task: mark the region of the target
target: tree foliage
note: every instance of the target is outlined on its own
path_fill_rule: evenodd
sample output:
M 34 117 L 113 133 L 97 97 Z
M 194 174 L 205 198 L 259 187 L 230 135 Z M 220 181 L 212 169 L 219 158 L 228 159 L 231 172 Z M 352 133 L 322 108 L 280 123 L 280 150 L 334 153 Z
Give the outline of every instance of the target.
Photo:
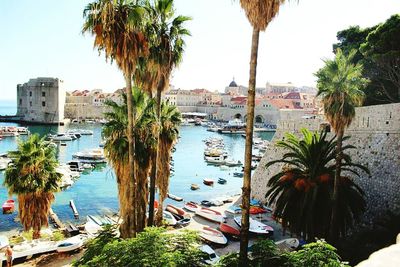
M 307 240 L 312 240 L 316 237 L 322 238 L 328 236 L 332 206 L 331 196 L 333 192 L 335 168 L 335 152 L 336 142 L 335 138 L 328 139 L 325 131 L 318 133 L 313 133 L 306 129 L 302 129 L 303 138 L 299 138 L 293 134 L 287 133 L 283 140 L 277 142 L 277 147 L 284 149 L 285 153 L 282 158 L 267 163 L 266 168 L 276 164 L 281 164 L 282 170 L 270 178 L 268 183 L 269 189 L 266 194 L 269 205 L 275 205 L 274 216 L 280 219 L 283 227 L 301 236 Z M 339 183 L 338 202 L 338 231 L 336 235 L 345 235 L 354 220 L 357 220 L 365 209 L 364 193 L 349 175 L 359 176 L 358 169 L 368 172 L 366 168 L 353 162 L 346 152 L 356 147 L 346 144 L 342 149 L 343 153 L 343 162 L 341 166 L 342 175 Z M 349 139 L 345 136 L 344 140 Z
M 345 54 L 349 54 L 354 48 L 357 51 L 353 60 L 354 64 L 359 63 L 364 66 L 363 73 L 364 77 L 371 81 L 365 90 L 366 96 L 365 104 L 370 105 L 400 102 L 400 15 L 393 15 L 385 22 L 372 27 L 363 29 L 358 26 L 354 26 L 342 31 L 338 32 L 337 37 L 339 42 L 333 45 L 334 52 L 338 51 L 339 47 Z

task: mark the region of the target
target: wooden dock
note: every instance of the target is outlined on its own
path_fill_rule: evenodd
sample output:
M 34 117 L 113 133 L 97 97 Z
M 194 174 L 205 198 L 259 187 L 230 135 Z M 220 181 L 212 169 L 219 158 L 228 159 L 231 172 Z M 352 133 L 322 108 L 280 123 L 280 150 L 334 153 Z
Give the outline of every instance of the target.
M 77 219 L 79 218 L 79 214 L 76 208 L 74 201 L 71 199 L 69 203 L 72 210 L 75 218 Z
M 58 217 L 56 213 L 53 212 L 52 208 L 50 208 L 49 214 L 51 221 L 55 224 L 57 228 L 62 229 L 60 228 L 65 228 L 64 224 L 61 221 Z

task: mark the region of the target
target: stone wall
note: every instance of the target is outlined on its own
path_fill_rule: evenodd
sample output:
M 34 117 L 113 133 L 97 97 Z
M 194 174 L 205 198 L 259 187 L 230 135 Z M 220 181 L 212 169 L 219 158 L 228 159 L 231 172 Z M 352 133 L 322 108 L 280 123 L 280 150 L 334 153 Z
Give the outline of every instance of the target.
M 356 116 L 351 125 L 345 134 L 352 137 L 347 141 L 357 148 L 349 151 L 354 162 L 363 164 L 368 167 L 371 173 L 370 177 L 364 173 L 361 178 L 355 178 L 357 184 L 359 184 L 366 194 L 367 206 L 367 210 L 364 217 L 365 223 L 371 223 L 373 218 L 381 214 L 388 209 L 395 211 L 400 212 L 400 103 L 356 108 Z M 265 164 L 271 160 L 279 158 L 283 155 L 283 151 L 275 147 L 274 143 L 282 138 L 285 132 L 290 132 L 298 134 L 301 128 L 307 128 L 311 130 L 319 130 L 322 123 L 327 123 L 321 118 L 313 119 L 289 120 L 279 121 L 277 131 L 271 143 L 254 174 L 252 181 L 252 196 L 257 199 L 261 200 L 265 200 L 265 195 L 267 188 L 268 177 L 279 171 L 280 166 L 275 165 L 265 171 Z

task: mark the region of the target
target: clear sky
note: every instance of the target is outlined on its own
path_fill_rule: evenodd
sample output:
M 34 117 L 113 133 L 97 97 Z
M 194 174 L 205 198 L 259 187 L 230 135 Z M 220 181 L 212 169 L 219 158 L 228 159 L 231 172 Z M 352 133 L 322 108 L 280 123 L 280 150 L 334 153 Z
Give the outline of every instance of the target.
M 83 36 L 80 32 L 83 22 L 82 11 L 88 0 L 0 0 L 0 99 L 16 99 L 16 84 L 26 82 L 31 78 L 49 76 L 64 79 L 67 90 L 101 88 L 108 92 L 124 86 L 124 80 L 119 70 L 105 61 L 93 48 L 93 36 Z M 264 86 L 267 81 L 275 83 L 292 82 L 297 85 L 315 85 L 314 73 L 322 66 L 322 58 L 332 57 L 332 45 L 336 40 L 336 32 L 352 25 L 371 26 L 384 21 L 393 14 L 400 13 L 400 0 L 300 0 L 292 1 L 282 7 L 279 14 L 260 37 L 257 85 Z M 187 39 L 187 47 L 183 63 L 174 73 L 172 83 L 178 88 L 186 89 L 203 88 L 222 91 L 234 77 L 238 84 L 247 85 L 248 80 L 251 34 L 251 28 L 237 0 L 175 0 L 176 13 L 190 16 L 194 19 L 186 25 L 193 35 Z

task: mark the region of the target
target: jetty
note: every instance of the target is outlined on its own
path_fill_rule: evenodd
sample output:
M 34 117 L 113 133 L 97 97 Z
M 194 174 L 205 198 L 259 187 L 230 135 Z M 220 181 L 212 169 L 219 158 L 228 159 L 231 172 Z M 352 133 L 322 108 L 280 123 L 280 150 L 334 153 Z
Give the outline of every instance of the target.
M 64 225 L 58 217 L 56 213 L 55 214 L 53 210 L 51 209 L 53 208 L 50 208 L 49 215 L 51 220 L 55 225 L 58 229 L 66 228 L 65 227 Z
M 75 218 L 77 219 L 79 218 L 79 214 L 76 208 L 74 201 L 71 199 L 69 203 L 72 210 Z

